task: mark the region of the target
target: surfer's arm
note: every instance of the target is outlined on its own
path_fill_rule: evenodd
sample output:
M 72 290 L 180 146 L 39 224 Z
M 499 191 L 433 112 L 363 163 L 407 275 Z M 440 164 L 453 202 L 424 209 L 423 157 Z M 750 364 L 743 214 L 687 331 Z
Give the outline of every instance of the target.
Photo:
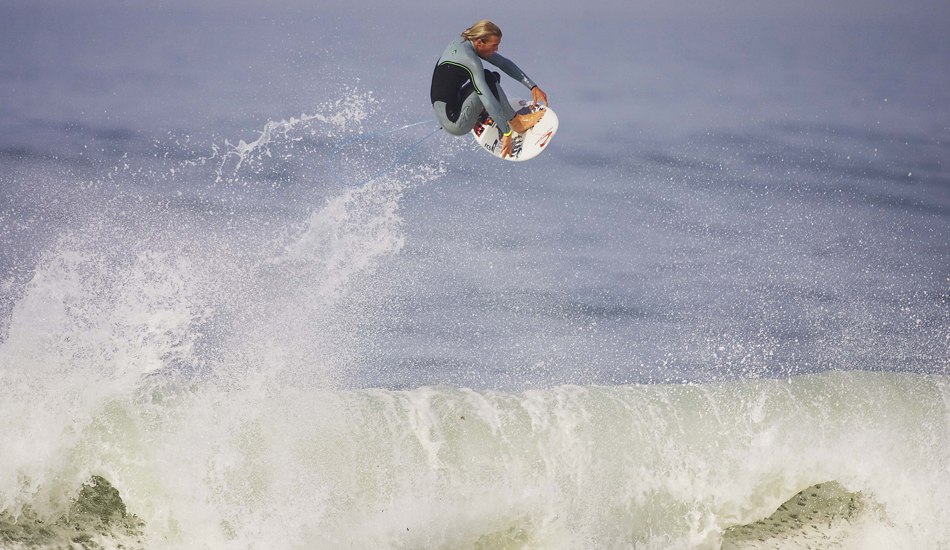
M 512 156 L 512 148 L 513 142 L 512 138 L 510 134 L 503 136 L 501 141 L 502 145 L 501 158 L 504 159 L 509 156 Z
M 543 102 L 546 107 L 548 105 L 547 96 L 538 86 L 534 86 L 531 90 L 534 104 L 536 104 L 540 101 L 544 101 Z
M 529 89 L 535 88 L 537 85 L 513 62 L 497 53 L 495 53 L 485 59 L 496 66 L 513 79 L 519 81 Z

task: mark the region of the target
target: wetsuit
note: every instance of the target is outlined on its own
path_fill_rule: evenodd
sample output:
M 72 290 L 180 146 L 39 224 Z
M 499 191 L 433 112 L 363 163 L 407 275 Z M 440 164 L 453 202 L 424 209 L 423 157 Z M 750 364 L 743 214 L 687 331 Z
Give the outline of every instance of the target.
M 458 36 L 447 48 L 439 60 L 433 74 L 430 96 L 436 116 L 442 128 L 454 135 L 463 135 L 471 131 L 484 107 L 503 133 L 510 132 L 508 121 L 516 115 L 500 86 L 500 74 L 483 69 L 482 60 L 477 54 L 472 43 Z M 530 90 L 535 84 L 516 64 L 496 53 L 485 59 L 514 79 L 520 81 Z

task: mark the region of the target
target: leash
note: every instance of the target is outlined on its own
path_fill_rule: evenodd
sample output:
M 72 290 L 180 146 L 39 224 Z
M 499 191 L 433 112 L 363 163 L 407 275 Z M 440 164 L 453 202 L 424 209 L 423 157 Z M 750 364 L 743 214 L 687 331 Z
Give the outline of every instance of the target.
M 334 167 L 334 161 L 338 152 L 346 145 L 352 142 L 376 136 L 389 134 L 403 130 L 412 127 L 436 122 L 432 120 L 426 120 L 419 122 L 410 124 L 391 130 L 361 134 L 357 136 L 346 140 L 342 142 L 331 152 L 330 165 L 331 173 L 336 180 L 342 185 L 349 187 L 358 187 L 370 182 L 388 173 L 394 169 L 396 165 L 411 153 L 418 146 L 443 128 L 439 127 L 409 147 L 386 168 L 365 181 L 357 183 L 346 183 L 337 173 Z

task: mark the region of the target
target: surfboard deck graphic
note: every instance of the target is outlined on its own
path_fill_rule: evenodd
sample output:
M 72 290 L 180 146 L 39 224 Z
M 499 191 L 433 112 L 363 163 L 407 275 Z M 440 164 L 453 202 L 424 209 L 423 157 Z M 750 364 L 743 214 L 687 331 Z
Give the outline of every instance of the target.
M 523 134 L 512 133 L 512 155 L 505 160 L 513 161 L 524 161 L 533 158 L 542 152 L 550 142 L 558 128 L 558 119 L 554 111 L 542 104 L 534 105 L 531 100 L 519 99 L 510 99 L 510 103 L 513 109 L 520 114 L 526 114 L 544 110 L 544 116 L 536 125 Z M 503 135 L 487 112 L 483 111 L 475 125 L 472 131 L 476 141 L 481 148 L 500 158 L 502 146 L 501 139 Z

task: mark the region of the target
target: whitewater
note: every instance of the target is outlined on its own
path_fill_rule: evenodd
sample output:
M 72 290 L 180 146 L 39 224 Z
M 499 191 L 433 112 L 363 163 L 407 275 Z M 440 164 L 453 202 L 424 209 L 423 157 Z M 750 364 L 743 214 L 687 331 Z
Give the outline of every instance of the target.
M 19 518 L 55 518 L 92 475 L 103 476 L 120 492 L 124 509 L 145 523 L 134 528 L 120 525 L 114 508 L 102 514 L 113 522 L 104 530 L 101 516 L 76 523 L 68 538 L 85 534 L 104 547 L 199 548 L 750 548 L 762 547 L 939 548 L 947 541 L 948 378 L 894 374 L 838 373 L 768 381 L 747 381 L 699 386 L 558 387 L 515 394 L 439 387 L 400 391 L 373 389 L 348 392 L 298 389 L 257 380 L 245 387 L 186 386 L 153 382 L 72 411 L 57 402 L 53 411 L 5 414 L 4 445 L 24 452 L 4 459 L 4 471 L 18 471 L 18 479 L 4 479 L 8 501 L 4 533 L 13 532 L 11 516 L 25 498 L 31 508 Z M 9 547 L 54 546 L 62 543 L 36 527 Z M 793 507 L 790 516 L 756 525 L 781 507 Z M 816 501 L 810 506 L 792 499 L 800 492 Z M 27 434 L 10 425 L 10 419 L 31 425 Z
M 413 9 L 272 7 L 212 9 L 48 3 L 0 8 L 0 112 L 0 549 L 658 549 L 950 549 L 950 222 L 947 46 L 939 24 L 746 20 L 639 19 L 624 11 L 597 14 L 554 2 L 549 15 L 561 41 L 548 43 L 526 16 L 506 16 L 505 51 L 544 86 L 563 123 L 549 151 L 527 163 L 500 163 L 465 140 L 437 132 L 424 93 L 446 30 L 473 23 L 445 13 L 380 54 L 371 39 L 391 24 L 416 21 Z

